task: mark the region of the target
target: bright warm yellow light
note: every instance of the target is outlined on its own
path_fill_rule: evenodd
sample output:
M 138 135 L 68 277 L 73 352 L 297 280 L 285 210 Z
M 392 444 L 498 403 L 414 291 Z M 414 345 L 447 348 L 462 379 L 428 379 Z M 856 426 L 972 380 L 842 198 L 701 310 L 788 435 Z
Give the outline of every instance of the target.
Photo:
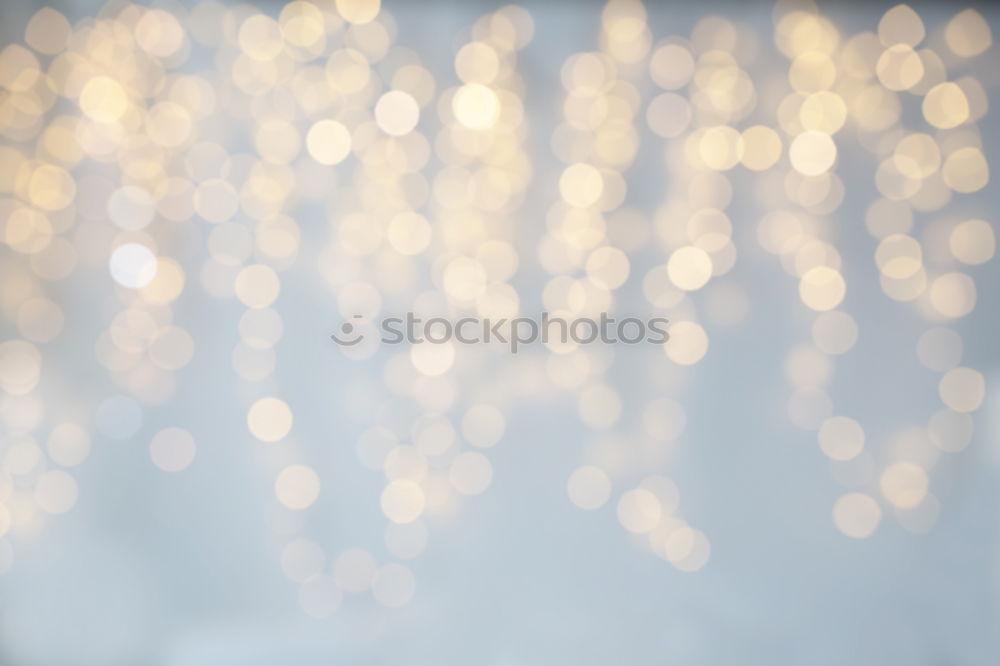
M 494 91 L 484 85 L 476 83 L 471 83 L 461 87 L 456 92 L 452 100 L 452 109 L 457 120 L 467 128 L 477 130 L 488 130 L 496 124 L 500 116 L 501 108 L 500 99 Z
M 292 411 L 286 403 L 280 399 L 272 397 L 267 397 L 257 400 L 251 407 L 247 416 L 247 422 L 250 432 L 258 439 L 265 442 L 275 442 L 284 438 L 291 429 L 293 421 Z

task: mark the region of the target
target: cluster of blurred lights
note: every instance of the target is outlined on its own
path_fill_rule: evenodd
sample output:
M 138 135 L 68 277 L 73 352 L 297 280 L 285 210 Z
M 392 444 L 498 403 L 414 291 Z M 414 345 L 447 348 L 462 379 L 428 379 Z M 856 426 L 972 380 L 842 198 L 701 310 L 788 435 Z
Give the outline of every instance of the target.
M 794 170 L 810 178 L 791 189 L 786 179 L 787 197 L 803 211 L 775 211 L 764 218 L 758 230 L 761 245 L 781 258 L 783 267 L 799 279 L 799 296 L 806 307 L 819 313 L 812 326 L 812 343 L 793 348 L 786 357 L 785 374 L 794 390 L 788 404 L 789 418 L 799 427 L 817 431 L 820 449 L 830 458 L 835 477 L 851 490 L 835 501 L 833 523 L 849 537 L 865 538 L 875 531 L 883 515 L 878 495 L 888 503 L 905 529 L 925 533 L 936 520 L 939 502 L 930 492 L 930 472 L 941 452 L 962 451 L 972 438 L 971 414 L 984 398 L 984 377 L 975 369 L 960 367 L 962 339 L 955 330 L 938 326 L 927 331 L 917 343 L 917 356 L 927 368 L 943 373 L 938 389 L 944 408 L 933 415 L 927 426 L 904 429 L 891 440 L 880 461 L 866 446 L 865 430 L 855 418 L 834 414 L 834 406 L 824 387 L 833 376 L 833 357 L 851 350 L 858 337 L 858 323 L 840 307 L 848 288 L 838 250 L 824 239 L 832 235 L 825 221 L 812 215 L 831 213 L 844 198 L 844 186 L 831 171 L 836 162 L 836 145 L 831 139 L 851 116 L 858 126 L 860 143 L 879 160 L 874 183 L 880 197 L 867 208 L 866 227 L 877 242 L 874 259 L 884 294 L 894 301 L 914 302 L 926 319 L 939 324 L 968 315 L 975 307 L 976 289 L 972 277 L 955 269 L 955 264 L 977 265 L 993 258 L 995 239 L 989 223 L 943 217 L 923 224 L 924 242 L 912 235 L 915 215 L 940 212 L 956 194 L 975 193 L 987 185 L 989 174 L 975 122 L 986 113 L 987 96 L 977 80 L 967 75 L 950 82 L 946 64 L 960 67 L 961 59 L 980 54 L 991 45 L 991 32 L 983 17 L 971 9 L 960 12 L 947 23 L 934 48 L 918 48 L 928 40 L 924 23 L 912 8 L 901 4 L 884 13 L 875 33 L 859 33 L 841 46 L 837 30 L 823 18 L 792 10 L 777 22 L 778 47 L 790 58 L 789 81 L 798 92 L 782 101 L 778 111 L 798 105 L 798 124 L 783 125 L 793 137 L 788 156 Z M 900 124 L 911 106 L 922 115 L 926 131 L 908 132 Z M 803 199 L 803 192 L 823 192 L 821 201 Z
M 302 98 L 307 115 L 306 149 L 316 164 L 327 167 L 352 159 L 358 164 L 352 186 L 325 200 L 330 218 L 330 243 L 322 249 L 319 268 L 345 318 L 362 315 L 362 328 L 378 313 L 384 300 L 411 297 L 416 273 L 430 269 L 436 289 L 415 295 L 416 310 L 426 316 L 450 314 L 456 308 L 475 308 L 484 316 L 511 316 L 518 311 L 517 292 L 506 282 L 517 270 L 518 256 L 510 240 L 510 219 L 530 178 L 530 166 L 520 145 L 524 131 L 515 53 L 531 39 L 531 19 L 524 10 L 508 7 L 479 21 L 454 58 L 459 84 L 436 93 L 437 83 L 413 51 L 392 46 L 393 22 L 385 12 L 361 22 L 341 13 L 360 40 L 353 48 L 335 49 Z M 357 456 L 362 464 L 385 475 L 379 505 L 388 522 L 384 545 L 399 560 L 416 557 L 429 537 L 424 514 L 447 512 L 458 496 L 482 494 L 492 482 L 492 465 L 482 450 L 500 441 L 505 427 L 504 414 L 490 402 L 473 401 L 462 407 L 455 382 L 449 376 L 462 350 L 446 344 L 415 346 L 388 359 L 384 372 L 386 394 L 372 398 L 385 408 L 357 439 Z M 285 574 L 300 584 L 300 602 L 306 612 L 321 617 L 336 608 L 343 594 L 369 590 L 382 605 L 397 606 L 409 600 L 415 587 L 412 572 L 398 561 L 377 566 L 373 554 L 357 548 L 342 552 L 326 567 L 327 552 L 314 541 L 299 536 L 282 551 Z M 281 286 L 277 271 L 262 263 L 241 268 L 235 277 L 235 296 L 250 308 L 241 324 L 242 346 L 234 352 L 234 368 L 243 380 L 258 381 L 271 375 L 275 366 L 272 346 L 280 339 L 281 317 L 269 309 Z M 320 498 L 321 479 L 311 465 L 295 462 L 278 469 L 274 487 L 277 501 L 289 510 L 302 511 Z M 294 415 L 289 404 L 275 395 L 254 400 L 246 416 L 249 430 L 259 440 L 270 443 L 284 442 L 293 430 Z M 292 122 L 260 124 L 255 143 L 265 161 L 272 149 L 282 164 L 296 158 L 289 148 L 299 140 Z M 263 16 L 250 17 L 240 30 L 240 47 L 252 50 L 256 34 L 275 34 Z M 321 200 L 327 197 L 332 174 L 327 168 L 308 177 L 316 186 L 300 195 Z M 345 351 L 353 359 L 369 358 L 377 351 L 371 340 Z M 441 125 L 433 144 L 422 131 L 436 112 Z M 426 178 L 432 151 L 444 165 L 433 179 Z M 461 423 L 455 423 L 446 412 L 462 409 Z M 437 210 L 435 225 L 419 209 Z M 433 239 L 436 253 L 423 263 Z M 475 448 L 462 451 L 463 441 Z
M 292 443 L 296 414 L 272 382 L 285 322 L 276 308 L 286 272 L 298 268 L 302 233 L 293 213 L 311 205 L 329 220 L 329 242 L 318 251 L 318 270 L 344 317 L 374 318 L 386 302 L 403 303 L 425 317 L 469 311 L 491 318 L 514 317 L 525 306 L 512 280 L 523 262 L 518 217 L 533 177 L 518 53 L 534 36 L 530 13 L 512 5 L 480 18 L 456 52 L 453 76 L 435 77 L 415 51 L 394 44 L 399 28 L 377 0 L 296 1 L 272 17 L 245 5 L 197 4 L 188 14 L 119 3 L 73 25 L 55 9 L 43 8 L 27 24 L 23 42 L 0 51 L 2 240 L 21 259 L 3 264 L 2 306 L 20 334 L 0 344 L 5 440 L 0 467 L 0 539 L 14 526 L 28 534 L 41 528 L 41 515 L 71 510 L 79 492 L 71 470 L 88 456 L 93 434 L 125 441 L 141 431 L 146 411 L 169 402 L 195 352 L 195 337 L 175 322 L 172 305 L 192 288 L 245 306 L 230 364 L 246 390 L 246 428 L 264 446 L 282 446 L 285 453 L 258 457 L 282 510 L 302 513 L 322 498 L 322 478 Z M 938 215 L 955 196 L 982 191 L 990 177 L 976 124 L 987 112 L 988 96 L 977 78 L 948 73 L 992 46 L 990 27 L 975 10 L 962 10 L 931 36 L 917 13 L 903 4 L 886 12 L 875 30 L 845 39 L 828 19 L 799 3 L 775 8 L 774 42 L 789 63 L 786 83 L 750 75 L 760 36 L 719 16 L 705 18 L 685 37 L 654 38 L 641 2 L 611 0 L 602 12 L 598 50 L 573 54 L 561 65 L 562 120 L 548 141 L 561 164 L 543 229 L 529 256 L 547 273 L 540 302 L 554 317 L 593 317 L 614 307 L 617 292 L 642 265 L 635 257 L 652 246 L 663 255 L 639 279 L 647 305 L 673 321 L 664 357 L 675 369 L 697 364 L 710 349 L 704 316 L 735 326 L 751 309 L 745 288 L 722 279 L 736 263 L 730 172 L 741 167 L 760 179 L 758 241 L 797 282 L 801 305 L 814 314 L 809 341 L 788 350 L 789 421 L 811 432 L 848 491 L 832 505 L 833 524 L 852 538 L 871 535 L 881 520 L 884 499 L 907 530 L 929 530 L 938 507 L 929 476 L 940 453 L 965 449 L 984 395 L 983 375 L 961 364 L 962 338 L 945 324 L 968 315 L 976 305 L 976 284 L 968 270 L 992 259 L 996 242 L 989 222 Z M 374 422 L 365 422 L 355 448 L 360 464 L 385 476 L 378 503 L 387 521 L 385 547 L 399 561 L 418 556 L 427 544 L 429 515 L 449 515 L 460 497 L 484 493 L 494 477 L 487 450 L 502 439 L 517 380 L 479 391 L 468 389 L 483 372 L 522 372 L 575 395 L 580 421 L 596 433 L 615 432 L 626 405 L 608 375 L 614 361 L 609 350 L 550 342 L 542 365 L 506 370 L 476 349 L 420 344 L 386 359 Z M 853 349 L 860 326 L 841 306 L 849 286 L 830 220 L 847 195 L 836 169 L 850 128 L 877 165 L 865 226 L 877 243 L 873 258 L 887 299 L 912 303 L 932 325 L 916 343 L 919 362 L 938 374 L 942 408 L 923 426 L 902 430 L 876 461 L 859 421 L 837 413 L 826 390 L 837 358 Z M 682 518 L 678 485 L 666 476 L 633 473 L 683 435 L 687 417 L 679 399 L 660 396 L 643 406 L 640 437 L 653 443 L 630 462 L 601 434 L 567 480 L 568 499 L 586 511 L 606 506 L 618 485 L 617 516 L 623 528 L 680 570 L 695 571 L 709 561 L 709 538 Z M 120 389 L 85 416 L 50 425 L 43 450 L 42 347 L 62 335 L 67 315 L 45 287 L 96 265 L 106 266 L 120 307 L 96 342 L 94 355 Z M 369 591 L 384 606 L 403 606 L 415 593 L 410 568 L 355 547 L 331 556 L 287 517 L 280 563 L 307 614 L 323 617 L 336 609 L 343 594 Z M 672 191 L 653 215 L 625 205 L 632 168 L 646 128 L 659 139 Z M 149 441 L 150 461 L 165 472 L 183 471 L 196 459 L 197 442 L 185 428 L 161 428 Z M 180 73 L 195 50 L 211 52 L 216 72 Z M 375 335 L 345 351 L 354 360 L 373 357 Z M 199 271 L 187 270 L 192 242 L 206 251 Z M 0 540 L 0 571 L 10 565 L 10 541 Z M 246 134 L 254 153 L 232 152 L 232 144 Z M 902 128 L 903 117 L 923 120 L 915 132 Z M 915 216 L 931 216 L 916 235 Z M 684 374 L 668 391 L 681 394 Z

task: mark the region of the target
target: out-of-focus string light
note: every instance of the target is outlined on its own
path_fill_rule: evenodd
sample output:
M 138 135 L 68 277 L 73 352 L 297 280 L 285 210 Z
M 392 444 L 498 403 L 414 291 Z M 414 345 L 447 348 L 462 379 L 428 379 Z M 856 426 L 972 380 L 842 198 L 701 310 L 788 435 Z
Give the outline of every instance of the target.
M 934 212 L 950 201 L 950 192 L 977 191 L 988 181 L 988 169 L 978 147 L 959 139 L 958 149 L 947 155 L 948 139 L 940 134 L 906 133 L 892 127 L 900 118 L 901 101 L 892 95 L 906 90 L 923 98 L 920 108 L 927 123 L 939 130 L 958 128 L 970 120 L 970 107 L 962 87 L 950 82 L 941 59 L 930 49 L 915 50 L 927 34 L 919 15 L 907 5 L 898 5 L 881 17 L 876 40 L 864 34 L 853 37 L 842 57 L 844 79 L 829 78 L 827 87 L 859 95 L 845 104 L 862 131 L 874 134 L 870 142 L 884 156 L 876 174 L 876 185 L 883 197 L 869 208 L 867 226 L 879 241 L 875 256 L 883 289 L 888 297 L 902 302 L 926 298 L 938 317 L 960 318 L 972 310 L 976 286 L 968 276 L 954 271 L 929 279 L 922 244 L 910 234 L 914 212 Z M 920 444 L 895 453 L 920 460 L 891 460 L 870 495 L 855 492 L 843 496 L 834 507 L 834 522 L 843 533 L 860 538 L 872 534 L 883 513 L 872 496 L 882 494 L 907 529 L 925 531 L 933 520 L 937 500 L 929 495 L 926 466 L 933 465 L 937 456 L 924 454 L 931 441 L 921 436 Z M 834 461 L 854 460 L 865 453 L 865 434 L 857 422 L 843 415 L 823 419 L 819 429 L 820 448 Z M 800 295 L 805 305 L 820 311 L 836 307 L 843 298 L 844 282 L 837 265 L 811 267 L 801 278 Z M 843 353 L 857 337 L 857 327 L 846 314 L 832 311 L 817 319 L 813 329 L 814 342 L 826 353 Z M 807 175 L 825 174 L 837 155 L 832 143 L 820 150 L 820 135 L 799 134 L 797 141 L 815 141 L 814 146 L 802 146 L 797 157 L 795 141 L 788 152 L 793 167 Z M 941 396 L 947 407 L 977 408 L 980 374 L 961 367 L 954 382 L 942 381 Z M 941 412 L 932 417 L 931 440 L 938 442 L 953 433 L 958 442 L 967 442 L 968 426 Z M 918 346 L 920 356 L 941 369 L 951 368 L 959 360 L 933 361 L 938 345 L 952 345 L 950 329 L 936 329 L 944 332 L 933 339 L 924 336 Z M 823 26 L 825 20 L 792 11 L 779 21 L 777 36 L 798 31 L 824 28 L 794 26 Z M 793 218 L 772 216 L 761 225 L 766 248 L 772 231 L 793 229 Z M 879 120 L 863 107 L 877 98 L 893 100 L 891 115 Z M 991 249 L 992 233 L 971 222 L 955 233 L 957 247 L 964 233 L 976 234 Z M 827 398 L 813 403 L 793 398 L 790 408 L 828 412 L 833 407 Z M 885 92 L 869 86 L 873 73 Z M 779 241 L 771 251 L 783 252 L 788 245 Z M 925 506 L 923 520 L 913 516 Z M 819 43 L 835 44 L 833 36 Z M 792 64 L 793 81 L 798 57 Z M 960 18 L 974 26 L 971 17 Z

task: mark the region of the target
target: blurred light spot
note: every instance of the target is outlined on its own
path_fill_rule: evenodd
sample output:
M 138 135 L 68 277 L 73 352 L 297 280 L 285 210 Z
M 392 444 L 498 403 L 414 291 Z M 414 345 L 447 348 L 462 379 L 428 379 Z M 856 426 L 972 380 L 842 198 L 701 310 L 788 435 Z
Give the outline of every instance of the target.
M 818 439 L 821 450 L 831 459 L 841 461 L 849 460 L 860 454 L 864 448 L 865 435 L 863 430 L 858 422 L 848 417 L 839 416 L 827 419 L 823 422 L 818 432 Z
M 198 185 L 193 195 L 194 210 L 207 221 L 215 223 L 225 222 L 234 216 L 239 208 L 239 197 L 236 190 L 230 183 L 218 178 L 211 178 Z
M 946 82 L 935 86 L 925 96 L 922 105 L 923 114 L 928 123 L 940 129 L 948 129 L 953 128 L 969 120 L 970 110 L 968 101 L 963 91 L 956 83 Z
M 162 58 L 168 58 L 181 48 L 185 40 L 184 29 L 172 13 L 159 9 L 150 9 L 145 12 L 135 25 L 134 30 L 137 44 L 145 51 L 151 55 Z
M 344 125 L 335 120 L 321 120 L 314 124 L 307 133 L 306 142 L 308 153 L 318 162 L 325 165 L 339 164 L 350 154 L 351 146 L 351 135 Z
M 664 542 L 663 548 L 665 558 L 679 570 L 687 572 L 693 572 L 703 568 L 708 561 L 710 554 L 710 545 L 707 538 L 701 531 L 687 526 L 683 526 L 671 531 Z
M 279 501 L 285 506 L 294 510 L 302 510 L 312 505 L 318 497 L 320 489 L 320 479 L 310 467 L 303 465 L 290 465 L 282 470 L 278 475 L 275 482 L 275 493 Z
M 111 255 L 109 263 L 110 272 L 115 281 L 127 288 L 136 289 L 144 287 L 152 282 L 156 276 L 158 265 L 157 259 L 151 250 L 145 246 L 137 243 L 125 243 L 115 248 Z
M 804 304 L 814 310 L 821 311 L 827 311 L 836 308 L 843 300 L 846 290 L 846 286 L 843 278 L 837 270 L 826 266 L 818 266 L 807 271 L 801 278 L 799 286 L 799 294 Z
M 35 483 L 34 498 L 39 507 L 49 514 L 62 514 L 70 510 L 76 503 L 78 495 L 77 483 L 69 473 L 61 470 L 52 470 L 42 474 Z
M 909 6 L 905 4 L 899 4 L 888 10 L 882 17 L 878 25 L 878 37 L 883 45 L 890 46 L 901 43 L 911 46 L 915 46 L 922 41 L 925 35 L 924 25 L 918 14 Z
M 54 55 L 64 49 L 72 31 L 70 24 L 66 17 L 54 8 L 45 7 L 38 10 L 30 19 L 25 30 L 25 41 L 35 51 L 48 55 Z
M 663 138 L 674 138 L 680 136 L 688 127 L 692 118 L 692 110 L 689 101 L 680 95 L 672 93 L 664 93 L 654 98 L 647 107 L 646 118 L 648 125 L 654 133 Z
M 463 435 L 468 442 L 474 446 L 485 448 L 495 445 L 503 436 L 506 425 L 503 413 L 495 406 L 488 404 L 476 404 L 468 408 L 463 416 L 461 426 Z
M 814 321 L 812 328 L 813 341 L 820 350 L 829 354 L 842 354 L 854 347 L 858 337 L 858 326 L 855 320 L 850 314 L 841 311 L 831 310 L 820 313 Z
M 404 479 L 397 479 L 387 484 L 381 495 L 381 507 L 386 516 L 395 523 L 409 523 L 414 521 L 422 515 L 425 505 L 425 496 L 423 491 L 417 483 Z
M 402 136 L 407 134 L 415 128 L 419 120 L 420 110 L 416 100 L 408 93 L 398 90 L 393 90 L 382 95 L 376 104 L 374 110 L 376 122 L 383 131 L 392 136 Z
M 280 281 L 277 274 L 271 267 L 261 264 L 254 264 L 244 268 L 237 274 L 234 285 L 234 290 L 238 299 L 247 306 L 253 308 L 265 308 L 272 304 L 279 294 L 280 290 Z
M 724 171 L 732 168 L 740 161 L 741 135 L 737 130 L 727 125 L 717 125 L 704 130 L 698 143 L 698 154 L 702 162 L 710 169 L 718 171 Z
M 152 439 L 149 446 L 151 461 L 160 469 L 167 472 L 176 472 L 187 468 L 194 460 L 196 453 L 196 444 L 192 436 L 184 429 L 177 427 L 169 427 L 158 432 Z
M 929 421 L 927 428 L 929 439 L 939 450 L 950 452 L 958 452 L 964 450 L 970 444 L 974 431 L 973 417 L 969 414 L 957 412 L 950 409 L 943 409 L 935 413 Z
M 947 156 L 942 171 L 945 183 L 954 191 L 962 193 L 970 193 L 978 191 L 985 187 L 989 181 L 989 170 L 987 161 L 981 151 L 974 147 L 967 147 L 956 150 Z
M 704 329 L 697 322 L 687 321 L 679 321 L 670 325 L 669 330 L 669 339 L 664 345 L 665 354 L 673 361 L 681 365 L 693 365 L 702 359 L 707 352 L 709 344 L 709 339 Z
M 970 313 L 975 307 L 977 298 L 975 283 L 969 276 L 961 273 L 953 272 L 939 276 L 932 283 L 929 290 L 930 302 L 934 309 L 943 316 L 950 318 L 961 318 Z
M 850 537 L 861 539 L 870 536 L 876 529 L 881 519 L 881 510 L 877 503 L 868 495 L 856 492 L 852 492 L 839 497 L 833 508 L 833 519 L 836 526 L 841 532 Z
M 592 205 L 598 201 L 602 195 L 604 183 L 602 175 L 594 166 L 584 163 L 575 163 L 568 167 L 562 174 L 559 181 L 559 190 L 564 200 L 571 205 L 580 208 L 584 208 Z
M 985 393 L 985 382 L 982 374 L 970 368 L 959 367 L 950 370 L 942 376 L 938 388 L 939 395 L 946 406 L 955 411 L 964 413 L 976 411 L 982 404 Z
M 778 134 L 771 128 L 761 125 L 755 125 L 743 131 L 741 135 L 739 152 L 741 164 L 754 171 L 762 171 L 771 167 L 780 159 L 782 152 L 782 143 Z
M 0 344 L 0 385 L 6 392 L 16 395 L 23 395 L 33 390 L 38 383 L 40 377 L 42 357 L 38 350 L 34 345 L 22 340 L 9 340 Z
M 695 69 L 695 61 L 690 51 L 681 44 L 665 44 L 654 51 L 650 59 L 650 76 L 658 86 L 667 90 L 675 90 L 681 88 L 690 81 Z
M 645 489 L 637 488 L 625 492 L 619 500 L 617 508 L 618 519 L 628 531 L 636 533 L 647 533 L 654 529 L 660 521 L 662 513 L 661 504 L 655 494 Z
M 455 353 L 454 347 L 450 342 L 438 343 L 423 342 L 413 345 L 410 350 L 410 356 L 413 366 L 422 374 L 428 376 L 436 376 L 441 375 L 448 371 L 454 363 Z
M 82 111 L 95 120 L 100 122 L 111 123 L 120 119 L 128 111 L 129 101 L 126 91 L 116 80 L 104 75 L 99 75 L 90 79 L 84 86 L 80 93 L 79 102 Z
M 900 91 L 910 89 L 920 81 L 924 75 L 924 68 L 922 60 L 909 44 L 895 44 L 886 49 L 878 59 L 876 68 L 879 81 L 888 89 L 894 91 Z
M 916 349 L 918 358 L 923 365 L 929 369 L 941 372 L 945 372 L 957 366 L 961 359 L 963 351 L 963 345 L 961 336 L 955 330 L 939 327 L 926 330 L 918 340 Z
M 247 420 L 248 428 L 253 436 L 265 442 L 275 442 L 284 438 L 291 429 L 293 421 L 293 415 L 291 410 L 285 402 L 277 398 L 268 397 L 257 400 L 248 411 Z
M 426 218 L 418 213 L 411 211 L 404 211 L 392 217 L 386 231 L 386 236 L 389 243 L 398 253 L 405 255 L 415 255 L 425 250 L 431 241 L 432 229 Z
M 380 8 L 380 0 L 335 0 L 336 8 L 340 15 L 348 22 L 359 25 L 368 23 L 375 19 L 379 12 Z
M 924 499 L 927 493 L 929 481 L 925 470 L 912 462 L 902 461 L 891 464 L 886 468 L 880 478 L 880 487 L 884 496 L 890 503 L 899 508 L 912 508 L 918 506 Z
M 687 246 L 678 249 L 671 254 L 667 264 L 667 271 L 671 281 L 679 288 L 686 291 L 696 291 L 705 285 L 711 277 L 713 269 L 712 261 L 707 252 L 696 246 Z
M 108 202 L 108 214 L 111 220 L 122 229 L 131 230 L 137 230 L 146 226 L 153 220 L 155 213 L 155 203 L 149 193 L 144 189 L 134 186 L 125 186 L 118 189 L 113 193 Z
M 964 264 L 977 265 L 987 262 L 994 256 L 996 245 L 995 236 L 990 225 L 982 220 L 971 220 L 960 223 L 953 229 L 949 237 L 949 248 L 953 256 Z
M 475 130 L 488 130 L 496 124 L 500 116 L 501 108 L 500 99 L 493 90 L 481 84 L 473 83 L 465 85 L 458 89 L 452 100 L 452 110 L 457 120 L 467 128 Z
M 965 57 L 972 57 L 984 52 L 991 46 L 992 38 L 990 26 L 982 15 L 974 9 L 969 8 L 958 13 L 946 25 L 944 36 L 949 49 L 958 56 Z
M 74 423 L 65 423 L 57 426 L 50 433 L 46 444 L 49 457 L 57 464 L 68 467 L 76 466 L 86 459 L 90 451 L 91 444 L 89 435 L 81 426 Z
M 837 148 L 833 140 L 828 134 L 812 130 L 808 130 L 798 135 L 792 142 L 789 149 L 789 158 L 794 169 L 800 173 L 809 176 L 815 176 L 827 172 L 833 165 L 837 156 Z
M 611 496 L 611 482 L 608 476 L 601 468 L 594 466 L 583 466 L 575 470 L 568 479 L 567 486 L 567 492 L 570 500 L 581 509 L 592 510 L 603 506 Z

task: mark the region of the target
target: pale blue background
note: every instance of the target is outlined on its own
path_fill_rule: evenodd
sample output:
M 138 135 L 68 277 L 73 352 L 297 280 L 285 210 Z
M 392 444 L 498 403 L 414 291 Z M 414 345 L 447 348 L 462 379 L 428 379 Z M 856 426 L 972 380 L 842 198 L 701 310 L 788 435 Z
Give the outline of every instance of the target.
M 759 214 L 744 173 L 732 172 L 736 195 L 730 209 L 740 256 L 731 276 L 749 286 L 755 310 L 745 325 L 733 330 L 709 327 L 713 348 L 684 386 L 688 426 L 671 467 L 647 470 L 672 476 L 681 489 L 685 517 L 711 538 L 712 560 L 697 574 L 685 574 L 634 545 L 615 517 L 613 502 L 594 514 L 578 510 L 566 498 L 565 483 L 593 434 L 580 424 L 570 395 L 511 410 L 506 438 L 489 453 L 496 475 L 488 493 L 465 501 L 452 526 L 433 530 L 426 552 L 410 564 L 417 578 L 417 597 L 402 610 L 383 610 L 367 595 L 349 597 L 331 619 L 314 621 L 298 610 L 296 585 L 282 576 L 278 559 L 283 542 L 265 523 L 273 502 L 272 480 L 256 468 L 230 361 L 242 307 L 189 289 L 176 312 L 198 343 L 194 362 L 181 373 L 182 390 L 165 408 L 150 411 L 135 441 L 95 440 L 91 456 L 76 472 L 81 498 L 72 512 L 56 519 L 36 541 L 17 541 L 15 567 L 0 579 L 0 664 L 11 666 L 403 666 L 695 666 L 805 664 L 812 666 L 990 666 L 1000 662 L 997 400 L 997 262 L 972 271 L 980 291 L 977 310 L 956 325 L 967 345 L 963 362 L 984 372 L 989 391 L 969 450 L 942 458 L 932 475 L 932 490 L 943 502 L 938 524 L 928 536 L 907 534 L 889 514 L 873 537 L 859 541 L 841 535 L 830 520 L 830 507 L 840 492 L 811 433 L 795 429 L 783 416 L 787 389 L 780 365 L 789 346 L 808 339 L 808 322 L 790 277 L 754 241 Z M 386 561 L 378 503 L 382 477 L 358 465 L 353 448 L 360 427 L 340 421 L 335 406 L 348 391 L 379 384 L 381 363 L 349 363 L 324 337 L 338 318 L 329 293 L 310 271 L 326 230 L 299 214 L 304 233 L 303 273 L 288 278 L 278 305 L 286 324 L 274 386 L 296 411 L 296 438 L 324 479 L 323 496 L 308 513 L 305 534 L 332 552 L 360 545 Z M 880 293 L 863 215 L 874 194 L 872 161 L 857 152 L 843 155 L 839 172 L 848 188 L 837 242 L 855 282 L 844 307 L 860 321 L 861 341 L 839 364 L 830 392 L 838 409 L 856 416 L 876 442 L 904 426 L 922 424 L 939 406 L 935 374 L 918 365 L 913 348 L 927 323 Z M 520 56 L 527 89 L 532 158 L 537 172 L 521 221 L 526 259 L 554 197 L 557 165 L 547 141 L 562 112 L 558 68 L 570 53 L 596 48 L 599 3 L 533 3 L 537 38 Z M 46 363 L 72 378 L 71 394 L 94 405 L 116 391 L 93 359 L 93 343 L 116 309 L 108 277 L 93 273 L 57 286 L 70 323 L 57 342 L 45 347 Z M 455 3 L 390 3 L 402 29 L 397 42 L 419 51 L 439 77 L 452 77 L 453 35 L 497 4 Z M 677 3 L 651 6 L 653 35 L 685 34 L 705 10 L 755 26 L 766 47 L 771 23 L 769 4 Z M 167 475 L 150 465 L 146 446 L 151 434 L 171 424 L 188 428 L 199 441 L 198 458 L 187 472 Z M 626 402 L 624 430 L 650 395 L 642 356 L 659 350 L 624 350 L 612 375 Z M 661 153 L 645 145 L 629 175 L 630 205 L 651 211 L 663 200 Z M 888 2 L 827 8 L 845 30 L 874 29 Z M 998 190 L 992 185 L 961 202 L 962 212 L 995 221 Z M 33 12 L 32 3 L 5 2 L 0 30 L 7 42 Z M 944 3 L 918 6 L 925 21 L 935 25 L 966 5 Z M 987 158 L 1000 165 L 995 116 L 982 122 Z M 542 274 L 524 258 L 520 283 L 527 303 Z M 73 19 L 85 15 L 88 2 L 60 5 Z M 1000 32 L 993 7 L 981 7 Z M 635 278 L 624 293 L 642 294 Z M 769 52 L 775 68 L 788 65 Z M 531 363 L 530 353 L 509 363 Z M 6 322 L 3 338 L 17 334 Z

